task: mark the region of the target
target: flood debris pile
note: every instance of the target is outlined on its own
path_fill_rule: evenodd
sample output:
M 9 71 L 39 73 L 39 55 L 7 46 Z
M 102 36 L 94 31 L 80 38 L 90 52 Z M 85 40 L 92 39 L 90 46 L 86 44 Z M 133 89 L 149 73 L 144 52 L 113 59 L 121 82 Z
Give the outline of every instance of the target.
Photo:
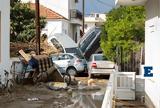
M 33 38 L 29 43 L 15 42 L 10 42 L 10 47 L 11 57 L 17 57 L 17 55 L 18 51 L 22 49 L 27 53 L 29 53 L 31 51 L 35 51 L 36 49 L 35 50 L 36 46 L 36 38 Z M 40 42 L 41 48 L 41 54 L 49 55 L 52 54 L 60 53 L 62 52 L 62 48 L 61 47 L 57 47 L 60 45 L 56 43 L 58 42 L 53 42 L 53 44 L 49 44 L 47 41 L 47 37 L 45 36 L 41 36 Z
M 63 76 L 56 66 L 52 61 L 52 59 L 47 55 L 35 55 L 37 54 L 33 51 L 31 51 L 29 56 L 22 50 L 19 51 L 19 52 L 21 55 L 20 61 L 19 62 L 15 62 L 20 64 L 22 65 L 17 65 L 20 67 L 14 68 L 14 80 L 15 78 L 18 83 L 24 83 L 24 81 L 30 81 L 34 83 L 41 82 L 47 82 L 51 81 L 56 82 L 63 82 L 67 83 L 67 85 L 69 84 L 71 79 L 69 75 L 70 74 L 63 74 Z M 15 63 L 13 67 L 16 67 L 16 65 Z M 20 70 L 22 71 L 19 71 Z M 17 72 L 18 71 L 20 72 Z

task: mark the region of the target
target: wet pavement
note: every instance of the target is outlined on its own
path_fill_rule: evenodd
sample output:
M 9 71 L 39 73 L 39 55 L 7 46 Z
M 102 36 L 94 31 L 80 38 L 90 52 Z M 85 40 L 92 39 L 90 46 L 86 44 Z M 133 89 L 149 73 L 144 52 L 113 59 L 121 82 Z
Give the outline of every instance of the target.
M 147 108 L 144 103 L 143 103 L 139 100 L 132 101 L 128 101 L 116 100 L 115 103 L 115 108 Z
M 62 90 L 57 91 L 48 89 L 45 83 L 42 83 L 38 85 L 27 85 L 23 86 L 21 85 L 17 85 L 13 93 L 0 93 L 0 108 L 100 108 L 103 98 L 107 83 L 108 79 L 104 79 L 98 78 L 99 79 L 94 79 L 93 86 L 88 86 L 88 77 L 76 77 L 76 80 L 80 81 L 78 82 L 79 86 L 77 87 L 71 87 L 67 90 L 62 89 Z M 96 88 L 100 88 L 100 90 L 98 89 L 94 89 L 94 87 Z

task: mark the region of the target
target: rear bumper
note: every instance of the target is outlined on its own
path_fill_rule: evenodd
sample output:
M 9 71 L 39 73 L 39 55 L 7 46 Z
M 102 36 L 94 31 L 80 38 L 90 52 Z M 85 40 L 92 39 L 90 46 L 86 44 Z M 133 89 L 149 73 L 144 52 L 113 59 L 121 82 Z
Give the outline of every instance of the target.
M 101 76 L 101 74 L 106 75 L 108 75 L 114 72 L 116 70 L 114 69 L 91 69 L 89 73 L 92 74 L 98 74 L 96 75 L 100 74 Z

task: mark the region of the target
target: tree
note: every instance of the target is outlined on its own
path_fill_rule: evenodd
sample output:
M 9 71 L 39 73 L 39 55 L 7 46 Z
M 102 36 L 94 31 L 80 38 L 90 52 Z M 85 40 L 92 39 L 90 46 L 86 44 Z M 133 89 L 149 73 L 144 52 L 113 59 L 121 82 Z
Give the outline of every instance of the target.
M 116 51 L 117 47 L 121 47 L 126 54 L 130 52 L 131 51 L 135 51 L 139 49 L 142 45 L 144 42 L 144 30 L 145 14 L 145 10 L 143 6 L 131 6 L 127 7 L 123 6 L 119 6 L 121 7 L 113 9 L 107 14 L 107 19 L 103 27 L 102 28 L 101 43 L 101 47 L 105 55 L 109 58 L 113 60 L 116 56 Z M 124 60 L 128 58 L 126 57 L 128 56 L 124 57 Z
M 30 9 L 29 6 L 29 4 L 22 4 L 20 0 L 11 0 L 11 13 L 10 17 L 11 21 L 11 26 L 10 30 L 11 42 L 18 42 L 16 41 L 26 42 L 30 41 L 35 35 L 36 30 L 35 29 L 35 11 Z M 45 24 L 46 24 L 45 19 L 46 18 L 42 17 L 40 19 L 41 24 L 41 28 L 44 28 Z

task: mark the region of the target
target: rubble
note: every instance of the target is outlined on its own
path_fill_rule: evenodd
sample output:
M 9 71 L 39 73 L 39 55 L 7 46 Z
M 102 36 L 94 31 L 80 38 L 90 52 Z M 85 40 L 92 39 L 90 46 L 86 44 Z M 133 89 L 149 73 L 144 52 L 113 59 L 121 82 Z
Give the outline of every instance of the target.
M 11 57 L 15 57 L 19 56 L 17 54 L 19 50 L 23 49 L 25 51 L 23 52 L 29 53 L 31 51 L 36 51 L 36 38 L 34 38 L 29 42 L 24 43 L 20 42 L 10 42 L 10 47 Z M 57 49 L 59 48 L 53 45 L 51 45 L 47 42 L 47 38 L 43 36 L 42 35 L 40 44 L 41 46 L 41 54 L 48 55 L 57 53 L 61 53 L 62 52 L 61 50 L 63 49 Z
M 61 82 L 50 82 L 47 84 L 47 88 L 49 88 L 51 90 L 63 90 L 67 89 L 67 83 Z
M 38 101 L 40 99 L 35 97 L 33 98 L 29 98 L 26 100 L 31 101 Z

